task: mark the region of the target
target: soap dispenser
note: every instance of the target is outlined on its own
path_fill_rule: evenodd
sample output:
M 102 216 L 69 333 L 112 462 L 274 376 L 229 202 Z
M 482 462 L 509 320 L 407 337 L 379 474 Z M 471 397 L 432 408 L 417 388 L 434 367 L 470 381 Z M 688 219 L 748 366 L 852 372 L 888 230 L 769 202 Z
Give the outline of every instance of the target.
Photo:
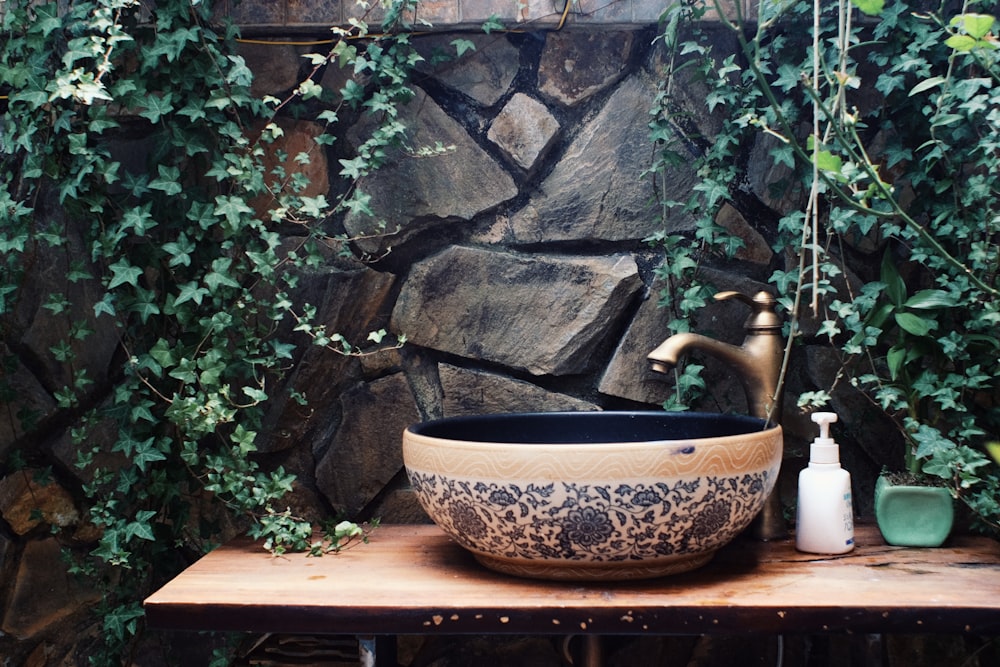
M 822 554 L 839 554 L 851 551 L 854 546 L 853 513 L 850 474 L 840 466 L 839 447 L 829 434 L 830 424 L 838 420 L 835 413 L 819 412 L 812 414 L 812 420 L 819 425 L 820 435 L 811 443 L 809 464 L 799 474 L 796 528 L 796 547 L 799 551 Z

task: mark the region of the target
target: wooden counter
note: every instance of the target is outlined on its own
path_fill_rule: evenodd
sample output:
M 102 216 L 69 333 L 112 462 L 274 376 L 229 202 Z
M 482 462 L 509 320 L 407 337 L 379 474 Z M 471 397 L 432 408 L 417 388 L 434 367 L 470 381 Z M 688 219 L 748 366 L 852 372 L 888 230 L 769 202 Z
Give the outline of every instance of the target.
M 249 541 L 239 540 L 209 553 L 145 601 L 148 623 L 153 628 L 315 634 L 605 634 L 661 634 L 875 632 L 1000 634 L 1000 544 L 982 537 L 959 537 L 939 549 L 894 548 L 884 544 L 874 526 L 857 527 L 858 549 L 844 556 L 826 557 L 797 553 L 791 540 L 762 543 L 741 540 L 720 551 L 709 565 L 693 573 L 640 582 L 595 584 L 550 583 L 515 578 L 486 571 L 435 526 L 379 526 L 368 544 L 338 554 L 313 559 L 297 553 L 276 559 Z

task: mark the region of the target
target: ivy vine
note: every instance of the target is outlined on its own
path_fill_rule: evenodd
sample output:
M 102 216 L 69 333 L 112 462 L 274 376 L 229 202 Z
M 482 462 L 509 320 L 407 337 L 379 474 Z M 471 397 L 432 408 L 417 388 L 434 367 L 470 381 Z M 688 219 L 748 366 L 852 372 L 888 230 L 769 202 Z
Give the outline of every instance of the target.
M 180 553 L 206 550 L 217 536 L 219 516 L 231 516 L 274 552 L 305 550 L 318 555 L 365 539 L 365 528 L 349 522 L 333 523 L 320 533 L 282 504 L 296 480 L 287 470 L 263 466 L 255 454 L 265 409 L 304 341 L 354 356 L 403 342 L 376 331 L 360 346 L 313 321 L 314 308 L 297 300 L 298 276 L 334 253 L 351 255 L 353 245 L 338 223 L 347 211 L 370 216 L 369 200 L 357 183 L 385 162 L 389 147 L 401 144 L 406 131 L 395 110 L 411 98 L 408 73 L 420 59 L 409 42 L 413 0 L 392 1 L 376 36 L 362 17 L 334 30 L 327 49 L 307 56 L 311 70 L 284 99 L 251 95 L 252 73 L 236 49 L 237 28 L 215 14 L 211 2 L 194 0 L 89 0 L 66 3 L 9 0 L 0 11 L 0 327 L 6 349 L 0 386 L 18 441 L 5 469 L 40 456 L 32 442 L 69 427 L 95 540 L 73 570 L 103 583 L 103 646 L 93 651 L 92 664 L 122 664 L 142 627 L 141 599 L 184 564 Z M 8 380 L 28 326 L 33 271 L 47 264 L 65 266 L 64 287 L 41 296 L 41 312 L 61 335 L 38 362 L 63 380 L 51 390 L 56 406 L 47 414 L 25 410 Z M 376 118 L 375 128 L 353 156 L 340 161 L 338 196 L 313 193 L 301 172 L 281 165 L 308 163 L 335 141 L 337 126 L 361 113 Z M 305 117 L 325 127 L 310 150 L 291 157 L 280 150 L 283 116 Z M 89 354 L 111 335 L 114 341 L 110 372 L 88 366 Z M 349 74 L 340 91 L 321 87 L 318 76 L 333 66 Z
M 705 110 L 715 115 L 722 128 L 697 163 L 700 179 L 687 209 L 702 211 L 705 230 L 723 203 L 738 203 L 743 187 L 737 165 L 744 146 L 765 146 L 765 165 L 785 178 L 769 185 L 779 229 L 775 247 L 788 261 L 771 275 L 781 305 L 791 314 L 790 341 L 828 344 L 842 365 L 831 385 L 800 394 L 799 408 L 812 411 L 834 400 L 837 384 L 852 383 L 896 424 L 904 444 L 898 466 L 918 476 L 941 478 L 974 513 L 977 528 L 1000 531 L 1000 474 L 987 452 L 1000 437 L 1000 338 L 997 334 L 1000 250 L 997 243 L 998 161 L 996 146 L 1000 72 L 994 0 L 947 2 L 844 0 L 835 3 L 763 2 L 753 20 L 712 0 L 677 6 L 667 14 L 662 37 L 677 55 L 667 69 L 666 80 L 690 71 L 706 87 Z M 737 53 L 713 53 L 697 20 L 712 10 L 739 47 Z M 664 125 L 663 140 L 673 146 L 685 140 L 675 121 Z M 799 326 L 808 314 L 816 323 L 814 332 Z

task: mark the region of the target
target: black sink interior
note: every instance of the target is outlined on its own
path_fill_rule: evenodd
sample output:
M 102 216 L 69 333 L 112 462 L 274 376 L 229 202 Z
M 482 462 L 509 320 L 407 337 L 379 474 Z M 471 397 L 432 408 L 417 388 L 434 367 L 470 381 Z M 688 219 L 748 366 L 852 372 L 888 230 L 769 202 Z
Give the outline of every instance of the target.
M 744 434 L 763 431 L 767 423 L 762 419 L 747 416 L 700 413 L 676 413 L 645 411 L 628 412 L 620 411 L 592 412 L 517 413 L 455 417 L 425 422 L 409 427 L 411 432 L 431 437 L 462 441 L 537 444 L 599 443 L 635 442 L 696 439 Z

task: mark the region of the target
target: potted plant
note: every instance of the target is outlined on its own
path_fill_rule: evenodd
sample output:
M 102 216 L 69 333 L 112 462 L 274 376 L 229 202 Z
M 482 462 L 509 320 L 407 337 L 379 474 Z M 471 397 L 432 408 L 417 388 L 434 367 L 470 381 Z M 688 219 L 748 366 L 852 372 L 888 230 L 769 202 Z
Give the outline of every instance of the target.
M 959 305 L 950 293 L 941 289 L 924 289 L 911 294 L 888 252 L 882 262 L 879 282 L 884 286 L 879 299 L 858 333 L 851 340 L 851 345 L 860 345 L 865 331 L 882 331 L 881 342 L 892 342 L 885 353 L 881 373 L 873 371 L 860 377 L 860 381 L 873 389 L 873 397 L 892 412 L 904 437 L 902 470 L 885 469 L 876 481 L 874 492 L 874 511 L 877 524 L 886 542 L 898 546 L 936 547 L 944 543 L 951 531 L 954 520 L 954 503 L 952 493 L 942 478 L 923 472 L 923 466 L 938 448 L 949 449 L 950 443 L 940 440 L 940 432 L 927 424 L 940 409 L 920 388 L 922 375 L 946 372 L 953 368 L 952 360 L 934 333 Z
M 874 492 L 876 522 L 887 544 L 898 546 L 931 547 L 941 546 L 951 533 L 954 521 L 954 503 L 950 490 L 943 486 L 916 483 L 905 476 L 898 478 L 887 470 L 877 479 Z
M 703 239 L 726 235 L 712 220 L 723 201 L 737 207 L 747 199 L 735 165 L 746 162 L 742 146 L 768 144 L 773 187 L 784 186 L 766 202 L 780 215 L 778 243 L 789 263 L 770 276 L 792 318 L 790 346 L 808 337 L 828 342 L 841 364 L 832 386 L 801 394 L 799 407 L 811 411 L 833 400 L 833 389 L 846 378 L 897 424 L 904 445 L 899 467 L 912 478 L 943 484 L 944 493 L 970 507 L 976 527 L 995 530 L 1000 523 L 999 476 L 983 447 L 1000 434 L 1000 341 L 995 330 L 1000 317 L 1000 153 L 995 150 L 1000 133 L 1000 70 L 993 16 L 899 2 L 884 6 L 879 0 L 853 0 L 851 4 L 762 3 L 754 24 L 744 19 L 739 6 L 711 5 L 740 47 L 739 57 L 716 59 L 703 40 L 685 38 L 684 19 L 698 18 L 703 8 L 678 8 L 666 24 L 665 42 L 674 47 L 666 76 L 666 91 L 678 89 L 673 78 L 696 70 L 708 87 L 708 110 L 716 115 L 715 135 L 699 158 L 702 180 L 686 210 L 704 213 Z M 930 514 L 921 500 L 888 501 L 885 480 L 879 483 L 879 504 L 919 507 L 924 519 Z M 662 132 L 662 144 L 670 146 L 671 134 Z

